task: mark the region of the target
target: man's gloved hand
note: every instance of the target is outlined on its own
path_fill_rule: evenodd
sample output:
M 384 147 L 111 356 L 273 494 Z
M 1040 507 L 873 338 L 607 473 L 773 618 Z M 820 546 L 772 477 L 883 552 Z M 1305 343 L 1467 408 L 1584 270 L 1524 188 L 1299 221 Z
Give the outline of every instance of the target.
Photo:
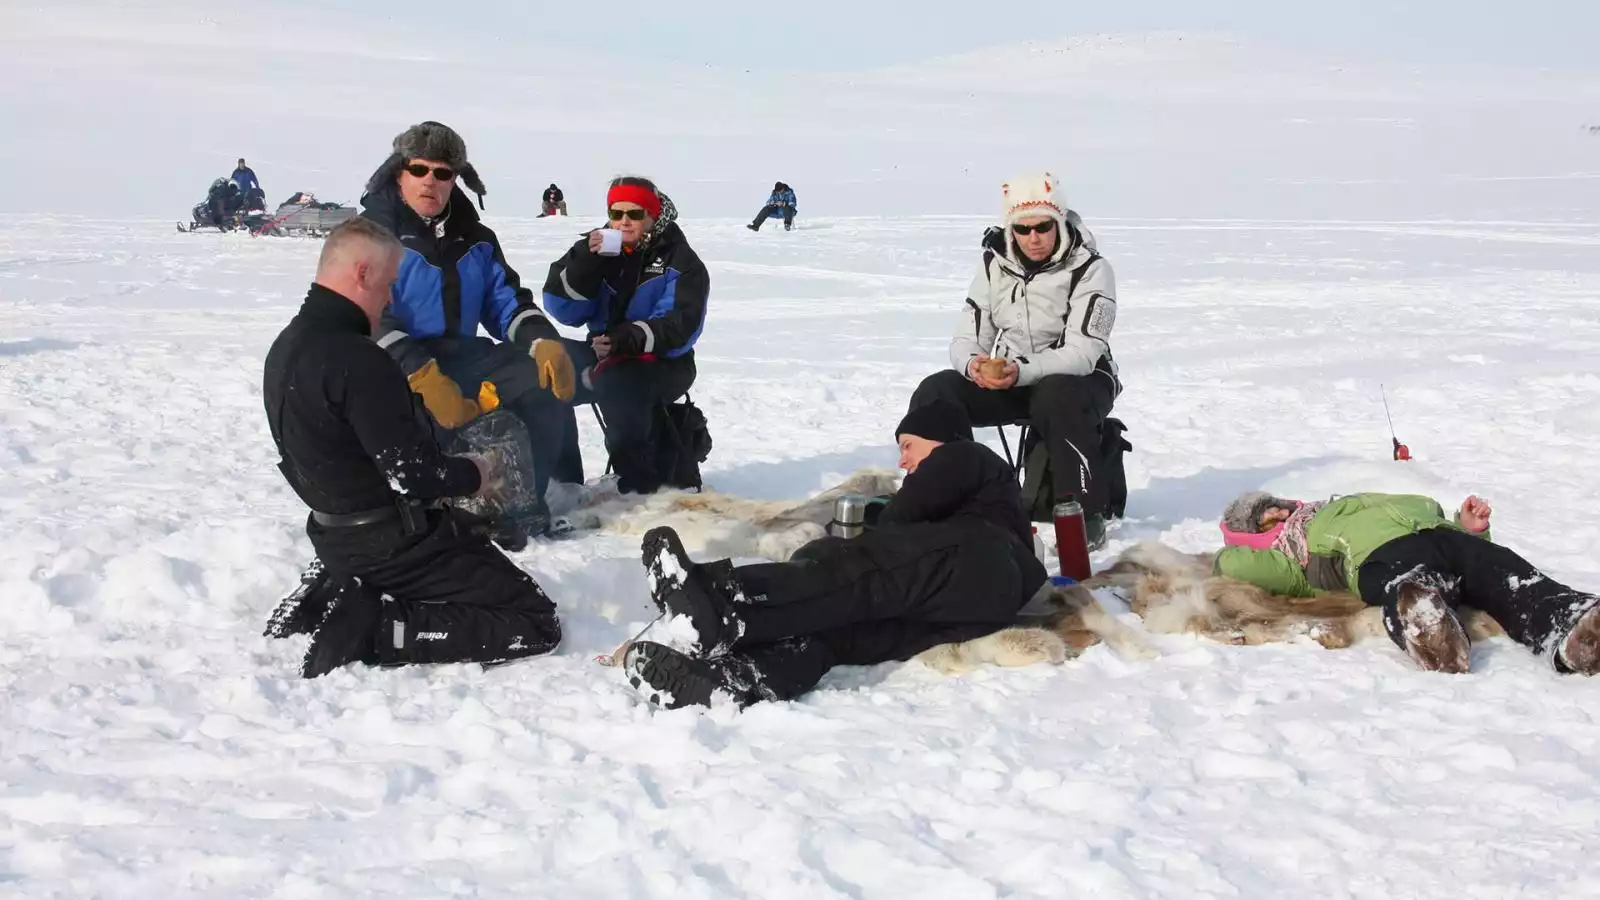
M 487 414 L 499 408 L 501 404 L 497 388 L 492 382 L 484 381 L 480 385 L 477 402 L 482 414 Z
M 430 360 L 409 377 L 408 381 L 412 391 L 421 396 L 428 411 L 439 424 L 448 429 L 456 429 L 470 422 L 480 414 L 480 406 L 475 402 L 465 399 L 458 385 L 441 371 L 436 360 Z
M 644 352 L 645 336 L 639 325 L 629 322 L 619 325 L 607 331 L 605 335 L 610 341 L 610 356 L 631 357 L 640 355 Z
M 544 338 L 533 341 L 528 352 L 535 362 L 537 368 L 540 387 L 548 389 L 561 401 L 571 400 L 575 392 L 575 373 L 573 364 L 564 346 L 559 340 Z
M 488 449 L 480 453 L 467 454 L 466 458 L 472 461 L 479 471 L 480 477 L 480 487 L 475 496 L 499 507 L 505 504 L 507 462 L 502 453 L 493 449 Z

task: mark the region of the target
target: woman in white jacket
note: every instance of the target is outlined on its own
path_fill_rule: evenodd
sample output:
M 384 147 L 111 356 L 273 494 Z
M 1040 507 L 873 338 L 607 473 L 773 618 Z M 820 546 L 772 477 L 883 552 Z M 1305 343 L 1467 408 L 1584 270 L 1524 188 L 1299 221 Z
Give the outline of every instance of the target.
M 1095 239 L 1076 213 L 1067 207 L 1054 176 L 1046 173 L 1012 180 L 1003 186 L 1005 210 L 1004 228 L 989 228 L 984 235 L 982 261 L 967 296 L 960 326 L 950 344 L 951 369 L 927 377 L 912 395 L 911 408 L 942 397 L 966 408 L 974 427 L 1029 421 L 1048 449 L 1055 499 L 1078 498 L 1085 507 L 1091 545 L 1103 543 L 1106 490 L 1097 480 L 1101 426 L 1121 388 L 1108 342 L 1117 312 L 1112 266 L 1096 251 Z

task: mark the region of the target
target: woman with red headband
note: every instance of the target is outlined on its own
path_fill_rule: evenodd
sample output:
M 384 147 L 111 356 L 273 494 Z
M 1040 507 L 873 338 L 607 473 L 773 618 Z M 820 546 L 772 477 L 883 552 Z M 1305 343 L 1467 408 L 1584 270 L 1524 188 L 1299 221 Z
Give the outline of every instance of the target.
M 703 328 L 709 287 L 709 274 L 676 223 L 677 210 L 649 179 L 625 175 L 610 182 L 607 198 L 608 225 L 585 235 L 551 268 L 543 290 L 548 314 L 565 325 L 588 327 L 587 342 L 566 342 L 581 377 L 574 404 L 597 403 L 606 423 L 606 445 L 623 493 L 651 493 L 663 486 L 698 487 L 698 477 L 685 484 L 677 460 L 683 435 L 670 435 L 663 409 L 688 391 L 696 376 L 693 348 Z M 576 424 L 573 418 L 561 478 L 581 477 L 581 462 L 576 459 Z

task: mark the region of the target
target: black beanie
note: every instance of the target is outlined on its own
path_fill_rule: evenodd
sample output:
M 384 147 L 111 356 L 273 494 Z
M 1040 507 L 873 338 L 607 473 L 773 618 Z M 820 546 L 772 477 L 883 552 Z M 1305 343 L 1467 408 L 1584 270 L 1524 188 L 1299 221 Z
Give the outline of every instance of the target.
M 973 434 L 968 415 L 963 408 L 948 400 L 938 399 L 911 409 L 901 421 L 895 431 L 896 440 L 906 433 L 929 440 L 945 443 L 962 440 L 973 440 Z

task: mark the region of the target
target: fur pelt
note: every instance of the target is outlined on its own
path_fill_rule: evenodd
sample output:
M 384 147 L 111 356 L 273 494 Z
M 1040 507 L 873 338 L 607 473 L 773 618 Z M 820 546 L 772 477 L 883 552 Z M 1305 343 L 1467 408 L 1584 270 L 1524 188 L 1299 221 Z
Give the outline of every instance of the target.
M 1224 643 L 1250 645 L 1284 642 L 1305 636 L 1330 649 L 1343 649 L 1366 638 L 1385 636 L 1379 607 L 1369 607 L 1356 594 L 1335 591 L 1308 598 L 1274 595 L 1250 583 L 1212 574 L 1212 554 L 1186 554 L 1156 542 L 1142 542 L 1125 551 L 1112 566 L 1087 581 L 1086 587 L 1119 587 L 1151 633 L 1195 633 Z M 1481 639 L 1505 633 L 1492 618 L 1477 610 L 1463 609 L 1463 621 L 1470 637 Z
M 835 500 L 844 493 L 859 493 L 870 497 L 894 493 L 898 479 L 894 469 L 862 469 L 834 487 L 804 500 L 768 501 L 747 499 L 713 491 L 691 492 L 670 490 L 643 497 L 617 497 L 573 511 L 568 516 L 579 528 L 593 528 L 621 534 L 640 535 L 659 524 L 674 527 L 691 553 L 708 557 L 758 557 L 785 562 L 803 545 L 826 535 L 825 526 L 831 520 Z
M 1045 585 L 1017 625 L 978 639 L 932 648 L 914 658 L 942 673 L 959 674 L 983 665 L 1015 666 L 1061 662 L 1100 642 L 1127 659 L 1158 655 L 1147 634 L 1195 634 L 1228 644 L 1247 645 L 1286 642 L 1305 636 L 1330 649 L 1342 649 L 1369 637 L 1385 637 L 1380 611 L 1350 593 L 1329 593 L 1307 598 L 1273 595 L 1251 584 L 1212 574 L 1213 554 L 1188 554 L 1154 541 L 1130 547 L 1109 567 L 1082 584 L 1061 588 Z M 864 468 L 832 488 L 800 501 L 761 501 L 713 492 L 664 491 L 644 498 L 612 498 L 569 513 L 577 526 L 635 536 L 657 525 L 672 525 L 695 555 L 710 557 L 759 557 L 785 562 L 803 545 L 824 535 L 836 497 L 848 491 L 873 496 L 893 493 L 898 479 L 893 470 Z M 1107 611 L 1094 595 L 1094 589 L 1116 588 L 1145 625 L 1141 631 Z M 1473 641 L 1504 634 L 1494 619 L 1477 610 L 1463 609 L 1463 624 Z

